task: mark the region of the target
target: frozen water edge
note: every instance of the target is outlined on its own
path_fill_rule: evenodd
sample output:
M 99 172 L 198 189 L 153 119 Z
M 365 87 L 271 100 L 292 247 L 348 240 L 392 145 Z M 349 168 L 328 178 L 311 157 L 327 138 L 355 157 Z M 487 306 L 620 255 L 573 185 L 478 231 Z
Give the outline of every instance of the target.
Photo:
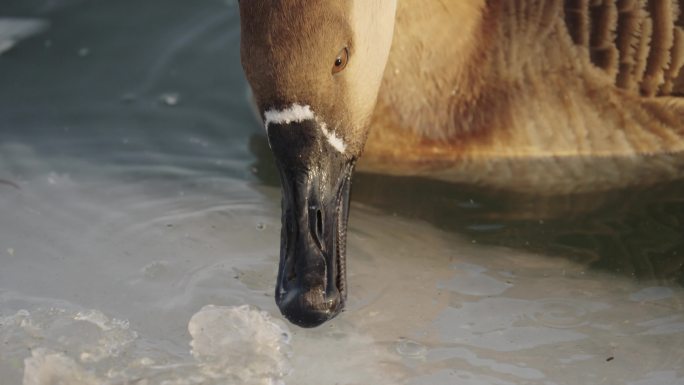
M 325 364 L 329 358 L 340 359 L 355 348 L 368 356 L 353 358 L 342 364 L 343 369 L 352 370 L 362 361 L 368 364 L 370 339 L 338 335 L 333 338 L 322 337 L 319 354 L 310 355 L 307 361 L 298 363 L 301 374 L 288 377 L 292 370 L 292 334 L 286 324 L 249 305 L 233 306 L 221 306 L 207 305 L 191 317 L 188 328 L 191 339 L 189 343 L 191 356 L 175 354 L 155 346 L 155 341 L 150 341 L 129 328 L 129 322 L 108 317 L 98 310 L 73 310 L 76 306 L 55 299 L 31 298 L 35 311 L 21 310 L 12 315 L 0 317 L 0 341 L 4 344 L 0 353 L 0 372 L 7 384 L 40 385 L 68 384 L 73 385 L 109 385 L 128 384 L 193 385 L 207 384 L 284 385 L 286 377 L 289 383 L 314 384 L 316 376 L 333 381 L 329 376 L 351 379 L 353 385 L 370 374 L 362 368 L 357 373 L 344 374 L 339 369 L 320 373 L 308 373 L 308 365 L 313 364 L 314 368 Z M 5 293 L 0 296 L 0 305 L 28 301 L 25 297 Z M 326 351 L 332 346 L 339 348 L 338 357 Z M 378 383 L 389 384 L 377 376 Z
M 235 354 L 219 337 L 236 337 L 232 328 L 260 312 L 230 312 L 245 304 L 269 313 L 273 322 L 281 319 L 273 299 L 280 230 L 280 194 L 248 173 L 272 162 L 272 157 L 249 145 L 251 132 L 259 131 L 241 94 L 244 85 L 239 62 L 239 23 L 236 2 L 141 1 L 50 1 L 10 1 L 8 4 L 79 5 L 52 13 L 44 9 L 32 16 L 52 21 L 48 37 L 22 40 L 3 60 L 1 100 L 0 178 L 10 183 L 0 183 L 0 314 L 9 326 L 0 326 L 0 384 L 21 385 L 26 371 L 43 385 L 100 381 L 120 385 L 178 385 L 208 378 L 208 364 L 222 377 L 221 362 L 205 361 L 210 353 Z M 671 385 L 684 383 L 684 294 L 681 288 L 595 273 L 562 258 L 471 244 L 471 240 L 417 221 L 389 215 L 353 203 L 348 241 L 349 298 L 347 311 L 321 328 L 307 331 L 290 326 L 290 343 L 279 342 L 275 335 L 238 348 L 249 356 L 258 346 L 282 346 L 292 354 L 278 364 L 269 357 L 283 357 L 267 347 L 261 358 L 266 378 L 291 368 L 280 380 L 289 385 L 453 385 L 567 385 L 588 384 Z M 473 213 L 488 207 L 476 199 L 436 200 L 427 210 L 443 210 L 445 202 Z M 218 345 L 194 350 L 190 323 L 208 331 Z M 466 228 L 482 233 L 502 230 L 496 224 L 477 220 Z M 182 101 L 166 109 L 157 98 L 172 90 Z M 388 186 L 383 181 L 376 194 L 384 203 Z M 240 366 L 235 374 L 260 376 Z M 379 206 L 401 211 L 396 202 Z M 259 330 L 278 330 L 265 321 Z M 216 304 L 215 312 L 203 312 L 207 304 Z
M 247 305 L 235 307 L 219 307 L 211 305 L 204 307 L 192 317 L 188 326 L 192 339 L 191 343 L 193 356 L 199 361 L 203 372 L 211 378 L 219 379 L 234 378 L 237 384 L 282 384 L 282 378 L 290 372 L 289 359 L 290 354 L 290 333 L 287 327 L 280 321 L 272 319 L 268 313 L 254 309 Z
M 1 198 L 0 240 L 3 268 L 0 272 L 0 374 L 12 385 L 95 384 L 118 385 L 124 383 L 177 385 L 212 384 L 451 384 L 454 378 L 465 384 L 574 384 L 578 376 L 586 383 L 600 381 L 600 377 L 621 379 L 622 383 L 669 385 L 682 380 L 679 364 L 667 357 L 681 357 L 684 347 L 681 288 L 652 288 L 629 280 L 589 272 L 566 260 L 476 245 L 416 221 L 387 216 L 356 204 L 350 225 L 350 293 L 349 310 L 319 330 L 291 328 L 280 320 L 271 295 L 275 275 L 278 231 L 277 189 L 258 189 L 235 181 L 202 183 L 194 187 L 157 181 L 121 184 L 109 179 L 84 182 L 77 176 L 49 172 L 19 181 L 20 190 L 7 188 Z M 229 192 L 232 200 L 225 202 L 215 191 Z
M 317 378 L 337 379 L 340 384 L 362 383 L 366 379 L 375 379 L 377 384 L 387 383 L 379 363 L 389 358 L 370 336 L 355 331 L 352 325 L 331 329 L 289 332 L 285 324 L 246 302 L 277 314 L 271 294 L 275 278 L 278 226 L 277 211 L 260 194 L 274 195 L 277 191 L 257 192 L 243 182 L 229 181 L 200 183 L 201 188 L 173 184 L 174 190 L 165 182 L 122 184 L 109 180 L 90 179 L 84 184 L 78 176 L 51 172 L 27 176 L 18 181 L 19 189 L 7 187 L 0 196 L 0 262 L 0 374 L 8 384 L 54 385 L 61 382 L 72 384 L 240 384 L 315 383 Z M 229 203 L 211 193 L 214 189 L 230 194 Z M 310 372 L 310 367 L 328 367 L 324 373 Z M 350 352 L 358 353 L 352 360 L 344 357 Z
M 189 323 L 193 359 L 181 359 L 161 354 L 144 355 L 135 332 L 130 330 L 126 322 L 109 318 L 97 310 L 75 312 L 53 308 L 47 310 L 39 309 L 33 312 L 21 310 L 14 315 L 0 318 L 0 335 L 5 342 L 3 362 L 19 362 L 27 350 L 31 355 L 23 360 L 23 385 L 48 385 L 61 383 L 75 385 L 103 385 L 128 383 L 139 378 L 138 383 L 180 384 L 227 384 L 268 385 L 283 384 L 282 379 L 290 371 L 289 360 L 291 353 L 289 345 L 290 333 L 282 322 L 273 319 L 266 313 L 245 305 L 231 307 L 206 306 L 194 315 Z

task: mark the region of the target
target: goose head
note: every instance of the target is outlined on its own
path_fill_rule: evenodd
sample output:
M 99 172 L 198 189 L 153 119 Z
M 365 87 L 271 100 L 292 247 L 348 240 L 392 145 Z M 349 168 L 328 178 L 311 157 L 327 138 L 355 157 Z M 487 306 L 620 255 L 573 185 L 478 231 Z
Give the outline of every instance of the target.
M 304 327 L 317 326 L 339 314 L 346 302 L 346 232 L 351 178 L 355 163 L 362 151 L 392 42 L 397 0 L 241 0 L 240 4 L 242 65 L 264 123 L 282 183 L 282 222 L 280 260 L 275 293 L 276 301 L 283 315 L 295 324 Z

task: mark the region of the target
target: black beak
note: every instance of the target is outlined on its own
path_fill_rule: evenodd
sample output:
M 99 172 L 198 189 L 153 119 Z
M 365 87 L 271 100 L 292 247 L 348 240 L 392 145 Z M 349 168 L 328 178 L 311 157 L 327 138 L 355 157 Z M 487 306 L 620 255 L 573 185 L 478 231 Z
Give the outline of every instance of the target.
M 346 262 L 345 247 L 351 180 L 354 162 L 333 148 L 321 133 L 314 120 L 297 123 L 271 125 L 268 130 L 269 142 L 274 153 L 281 178 L 283 195 L 280 261 L 275 293 L 276 302 L 284 316 L 293 323 L 302 327 L 315 327 L 336 316 L 343 309 L 346 299 Z

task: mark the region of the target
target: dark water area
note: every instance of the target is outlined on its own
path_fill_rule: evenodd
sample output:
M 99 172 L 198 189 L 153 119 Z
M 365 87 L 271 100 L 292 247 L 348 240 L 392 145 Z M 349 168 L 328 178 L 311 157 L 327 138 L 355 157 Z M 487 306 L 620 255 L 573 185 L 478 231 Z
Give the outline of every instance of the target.
M 364 176 L 357 179 L 355 195 L 358 199 L 405 216 L 425 220 L 441 228 L 461 233 L 479 243 L 512 247 L 547 255 L 562 256 L 592 268 L 647 281 L 684 284 L 682 267 L 684 263 L 684 184 L 680 182 L 657 186 L 574 196 L 534 196 L 426 181 L 385 178 L 381 183 L 376 176 Z M 406 196 L 394 197 L 391 192 L 411 190 Z M 388 204 L 384 205 L 385 197 L 378 199 L 379 191 L 385 191 Z
M 417 177 L 399 177 L 362 173 L 356 173 L 353 182 L 353 201 L 381 209 L 385 213 L 424 221 L 441 229 L 463 235 L 474 243 L 509 247 L 550 256 L 566 258 L 594 269 L 645 282 L 684 285 L 684 181 L 573 195 L 534 195 L 470 185 L 462 185 Z M 277 173 L 265 139 L 259 136 L 252 136 L 251 148 L 258 158 L 255 168 L 259 170 L 258 176 L 266 183 L 275 186 L 279 183 Z

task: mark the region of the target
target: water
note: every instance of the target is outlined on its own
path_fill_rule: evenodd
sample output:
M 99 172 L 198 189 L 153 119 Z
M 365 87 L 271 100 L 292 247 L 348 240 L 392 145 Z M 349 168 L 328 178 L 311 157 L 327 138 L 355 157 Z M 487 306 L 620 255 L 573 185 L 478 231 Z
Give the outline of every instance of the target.
M 540 198 L 408 178 L 356 175 L 348 241 L 350 295 L 347 312 L 319 329 L 303 330 L 282 321 L 273 299 L 279 241 L 280 213 L 278 184 L 266 143 L 246 101 L 245 84 L 239 67 L 236 4 L 222 1 L 150 1 L 9 0 L 0 5 L 0 16 L 27 20 L 13 45 L 0 55 L 0 243 L 0 377 L 3 385 L 104 384 L 468 384 L 608 384 L 659 385 L 684 384 L 684 313 L 683 308 L 684 204 L 681 183 L 582 196 Z

